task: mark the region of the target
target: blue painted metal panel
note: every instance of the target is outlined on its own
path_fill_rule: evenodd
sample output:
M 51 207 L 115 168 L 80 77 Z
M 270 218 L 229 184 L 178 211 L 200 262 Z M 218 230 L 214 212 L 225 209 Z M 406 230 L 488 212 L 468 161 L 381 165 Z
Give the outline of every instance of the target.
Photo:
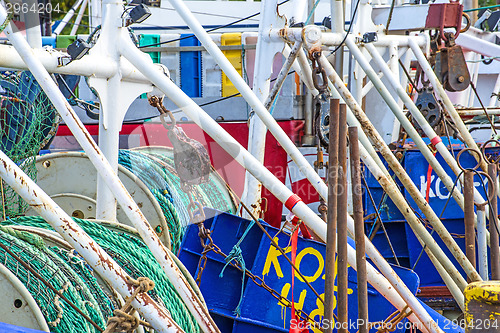
M 453 198 L 450 199 L 448 204 L 444 210 L 449 193 L 434 171 L 432 171 L 430 180 L 429 203 L 439 217 L 443 211 L 442 218 L 447 219 L 452 219 L 463 218 L 463 212 Z M 412 180 L 420 190 L 425 198 L 428 178 L 427 176 L 429 164 L 418 150 L 407 151 L 407 156 L 405 160 L 404 166 L 408 174 Z M 476 162 L 473 156 L 466 151 L 460 158 L 460 162 L 464 168 L 470 168 L 475 166 Z M 435 156 L 447 173 L 455 181 L 456 176 L 449 167 L 439 153 Z M 479 176 L 474 176 L 475 188 L 486 198 L 484 189 L 481 184 Z M 417 212 L 421 214 L 420 210 L 405 189 L 405 196 L 410 204 Z M 454 152 L 455 157 L 463 147 L 457 140 L 452 140 Z M 498 155 L 500 151 L 500 146 L 493 148 L 487 148 L 487 152 L 494 155 Z M 447 145 L 447 140 L 443 137 L 443 142 Z M 426 142 L 430 141 L 426 138 Z
M 240 299 L 242 283 L 242 271 L 229 266 L 225 269 L 223 277 L 219 277 L 223 264 L 223 258 L 211 251 L 207 256 L 208 260 L 202 275 L 200 287 L 210 310 L 218 322 L 225 327 L 225 332 L 229 332 L 228 325 L 232 324 L 232 332 L 288 332 L 291 315 L 290 310 L 282 306 L 270 293 L 246 278 L 240 316 L 235 316 L 234 311 Z M 257 226 L 253 226 L 241 245 L 242 252 L 247 268 L 257 275 L 263 277 L 268 285 L 290 299 L 291 267 L 279 252 L 272 246 L 270 241 Z M 210 227 L 214 243 L 227 255 L 246 229 L 248 221 L 233 215 L 209 209 L 205 209 L 208 220 L 206 225 Z M 321 295 L 324 290 L 324 266 L 325 244 L 299 238 L 296 264 L 312 285 Z M 181 246 L 179 257 L 195 277 L 198 271 L 198 262 L 202 249 L 197 235 L 198 231 L 196 226 L 190 226 Z M 296 304 L 317 321 L 321 321 L 322 305 L 305 283 L 296 277 L 295 282 L 294 298 Z M 394 307 L 369 285 L 370 321 L 377 321 L 386 319 L 388 315 L 395 311 Z M 354 326 L 357 319 L 357 308 L 356 275 L 354 269 L 349 268 L 349 309 L 350 319 Z M 409 269 L 394 267 L 396 271 L 414 294 L 419 286 L 419 277 Z M 276 236 L 278 229 L 266 226 L 267 230 L 288 253 L 289 236 L 283 233 Z
M 22 327 L 17 326 L 5 323 L 0 322 L 0 333 L 26 333 L 43 333 L 43 331 L 36 330 Z
M 389 222 L 395 220 L 403 220 L 404 218 L 396 206 L 388 196 L 385 200 L 385 205 L 380 206 L 381 202 L 384 192 L 381 186 L 376 179 L 365 166 L 364 171 L 365 178 L 374 200 L 378 208 L 379 206 L 379 211 L 382 221 Z M 376 212 L 376 209 L 371 201 L 365 186 L 363 182 L 363 199 L 365 216 L 377 213 Z M 377 218 L 374 215 L 365 221 L 369 221 L 367 222 L 373 221 Z M 384 160 L 384 164 L 389 171 L 392 176 L 393 172 L 388 167 L 386 162 Z M 396 177 L 396 184 L 401 187 L 398 179 Z
M 372 242 L 382 255 L 385 258 L 391 263 L 396 264 L 396 261 L 390 247 L 388 239 L 389 238 L 400 265 L 406 267 L 410 267 L 408 246 L 407 242 L 405 225 L 407 221 L 393 221 L 390 223 L 385 223 L 384 226 L 387 232 L 388 237 L 385 234 L 382 228 L 379 229 L 372 240 Z M 369 223 L 367 229 L 368 233 L 372 227 Z
M 180 88 L 190 97 L 202 97 L 202 72 L 201 51 L 182 51 L 180 54 Z M 201 44 L 195 36 L 180 40 L 180 46 L 198 46 Z M 191 36 L 188 34 L 181 34 L 181 38 Z
M 418 258 L 422 251 L 422 247 L 410 227 L 406 224 L 406 234 L 409 252 L 410 262 L 411 267 L 415 266 L 414 270 L 421 277 L 421 286 L 443 286 L 444 283 L 425 252 L 422 255 L 419 260 Z M 465 241 L 463 237 L 464 233 L 464 223 L 463 219 L 456 219 L 442 220 L 444 225 L 452 235 L 459 246 L 465 254 Z M 436 233 L 433 233 L 433 237 L 441 248 L 442 248 L 445 254 L 452 262 L 465 279 L 465 274 L 461 267 L 455 259 L 444 243 Z M 416 266 L 415 265 L 418 259 L 418 262 Z

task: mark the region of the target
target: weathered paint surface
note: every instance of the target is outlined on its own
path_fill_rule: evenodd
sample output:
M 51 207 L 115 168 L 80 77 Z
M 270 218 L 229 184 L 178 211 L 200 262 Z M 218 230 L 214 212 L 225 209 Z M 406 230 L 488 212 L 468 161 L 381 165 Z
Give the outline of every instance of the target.
M 500 281 L 490 281 L 488 282 L 475 282 L 468 285 L 464 292 L 466 304 L 465 315 L 466 332 L 487 332 L 498 332 L 500 329 Z

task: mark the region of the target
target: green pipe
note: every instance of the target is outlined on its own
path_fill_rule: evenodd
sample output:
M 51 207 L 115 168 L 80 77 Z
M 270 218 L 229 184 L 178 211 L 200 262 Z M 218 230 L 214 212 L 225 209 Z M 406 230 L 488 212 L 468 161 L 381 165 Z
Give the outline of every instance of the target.
M 478 11 L 484 9 L 488 9 L 500 7 L 500 4 L 496 4 L 498 5 L 495 5 L 483 7 L 476 8 L 464 10 L 462 11 L 466 13 L 467 12 Z

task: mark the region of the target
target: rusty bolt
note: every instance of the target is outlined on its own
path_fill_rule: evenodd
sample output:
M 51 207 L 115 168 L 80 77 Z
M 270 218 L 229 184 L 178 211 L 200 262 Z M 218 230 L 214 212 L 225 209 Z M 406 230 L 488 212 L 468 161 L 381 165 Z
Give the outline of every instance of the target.
M 462 83 L 466 80 L 465 79 L 463 75 L 459 75 L 461 76 L 457 77 L 457 81 L 460 83 Z
M 321 213 L 326 213 L 328 209 L 327 210 L 327 205 L 322 203 L 322 205 L 321 203 L 318 207 L 318 212 Z

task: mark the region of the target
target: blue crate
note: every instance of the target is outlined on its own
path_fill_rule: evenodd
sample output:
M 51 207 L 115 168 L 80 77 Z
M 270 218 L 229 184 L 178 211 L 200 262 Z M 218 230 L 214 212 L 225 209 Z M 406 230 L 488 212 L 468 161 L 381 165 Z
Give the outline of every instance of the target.
M 200 287 L 210 311 L 218 324 L 224 327 L 223 332 L 250 332 L 254 333 L 273 332 L 288 332 L 288 325 L 291 315 L 290 310 L 285 308 L 267 291 L 245 278 L 244 296 L 241 305 L 241 316 L 236 316 L 233 312 L 240 299 L 242 280 L 242 272 L 228 265 L 222 278 L 218 277 L 223 265 L 222 257 L 213 253 L 207 255 L 208 261 L 202 275 Z M 290 297 L 291 269 L 286 260 L 272 245 L 270 241 L 257 226 L 254 226 L 247 235 L 241 246 L 246 265 L 255 274 L 262 277 L 270 287 Z M 215 243 L 227 254 L 245 231 L 249 222 L 236 216 L 205 208 L 207 218 L 206 227 L 210 229 Z M 325 245 L 315 241 L 299 238 L 297 253 L 297 265 L 319 294 L 324 293 L 324 267 Z M 178 256 L 191 273 L 196 277 L 198 269 L 198 261 L 201 256 L 202 247 L 199 240 L 197 226 L 189 226 Z M 320 321 L 319 313 L 322 313 L 322 306 L 305 283 L 296 277 L 294 299 L 303 310 Z M 380 295 L 376 290 L 369 286 L 369 305 L 371 321 L 383 320 L 396 309 Z M 357 311 L 356 272 L 349 267 L 349 306 L 350 320 L 356 323 Z M 393 267 L 413 293 L 417 292 L 419 277 L 411 270 L 395 266 Z M 275 237 L 281 247 L 286 248 L 290 239 L 288 235 L 282 233 Z M 266 225 L 267 231 L 273 236 L 277 234 L 278 230 Z
M 411 267 L 409 261 L 409 253 L 407 239 L 404 235 L 406 231 L 405 226 L 407 221 L 391 221 L 391 223 L 383 223 L 386 230 L 397 257 L 400 265 L 404 267 Z M 396 263 L 394 256 L 390 248 L 389 243 L 381 226 L 372 240 L 372 242 L 386 260 L 394 264 Z M 371 235 L 369 233 L 372 227 L 372 224 L 366 224 L 367 235 Z
M 445 205 L 448 199 L 449 193 L 444 185 L 433 170 L 431 176 L 431 183 L 429 195 L 429 204 L 439 217 L 443 211 L 442 219 L 454 219 L 463 218 L 463 212 L 453 198 L 450 199 L 448 204 L 445 209 Z M 427 178 L 429 164 L 419 150 L 411 150 L 407 152 L 404 164 L 406 171 L 414 183 L 421 191 L 424 197 L 426 196 Z M 473 156 L 466 151 L 460 158 L 460 162 L 464 168 L 470 168 L 475 166 L 476 162 Z M 439 153 L 435 156 L 447 173 L 455 181 L 456 176 L 449 167 Z M 476 189 L 480 192 L 483 198 L 487 198 L 480 181 L 479 176 L 475 175 L 474 180 Z M 406 190 L 405 191 L 405 196 L 410 204 L 418 213 L 423 214 Z M 463 147 L 457 140 L 452 140 L 455 157 Z M 500 147 L 493 147 L 487 148 L 487 152 L 494 155 L 500 154 Z M 443 137 L 443 142 L 447 145 L 447 140 Z M 426 142 L 429 140 L 426 138 Z
M 50 46 L 55 49 L 56 47 L 56 37 L 54 36 L 42 36 L 42 46 Z
M 202 59 L 200 51 L 182 51 L 180 54 L 180 66 L 181 70 L 180 75 L 180 88 L 190 97 L 202 97 Z M 199 40 L 194 36 L 187 34 L 181 34 L 180 46 L 200 46 Z

